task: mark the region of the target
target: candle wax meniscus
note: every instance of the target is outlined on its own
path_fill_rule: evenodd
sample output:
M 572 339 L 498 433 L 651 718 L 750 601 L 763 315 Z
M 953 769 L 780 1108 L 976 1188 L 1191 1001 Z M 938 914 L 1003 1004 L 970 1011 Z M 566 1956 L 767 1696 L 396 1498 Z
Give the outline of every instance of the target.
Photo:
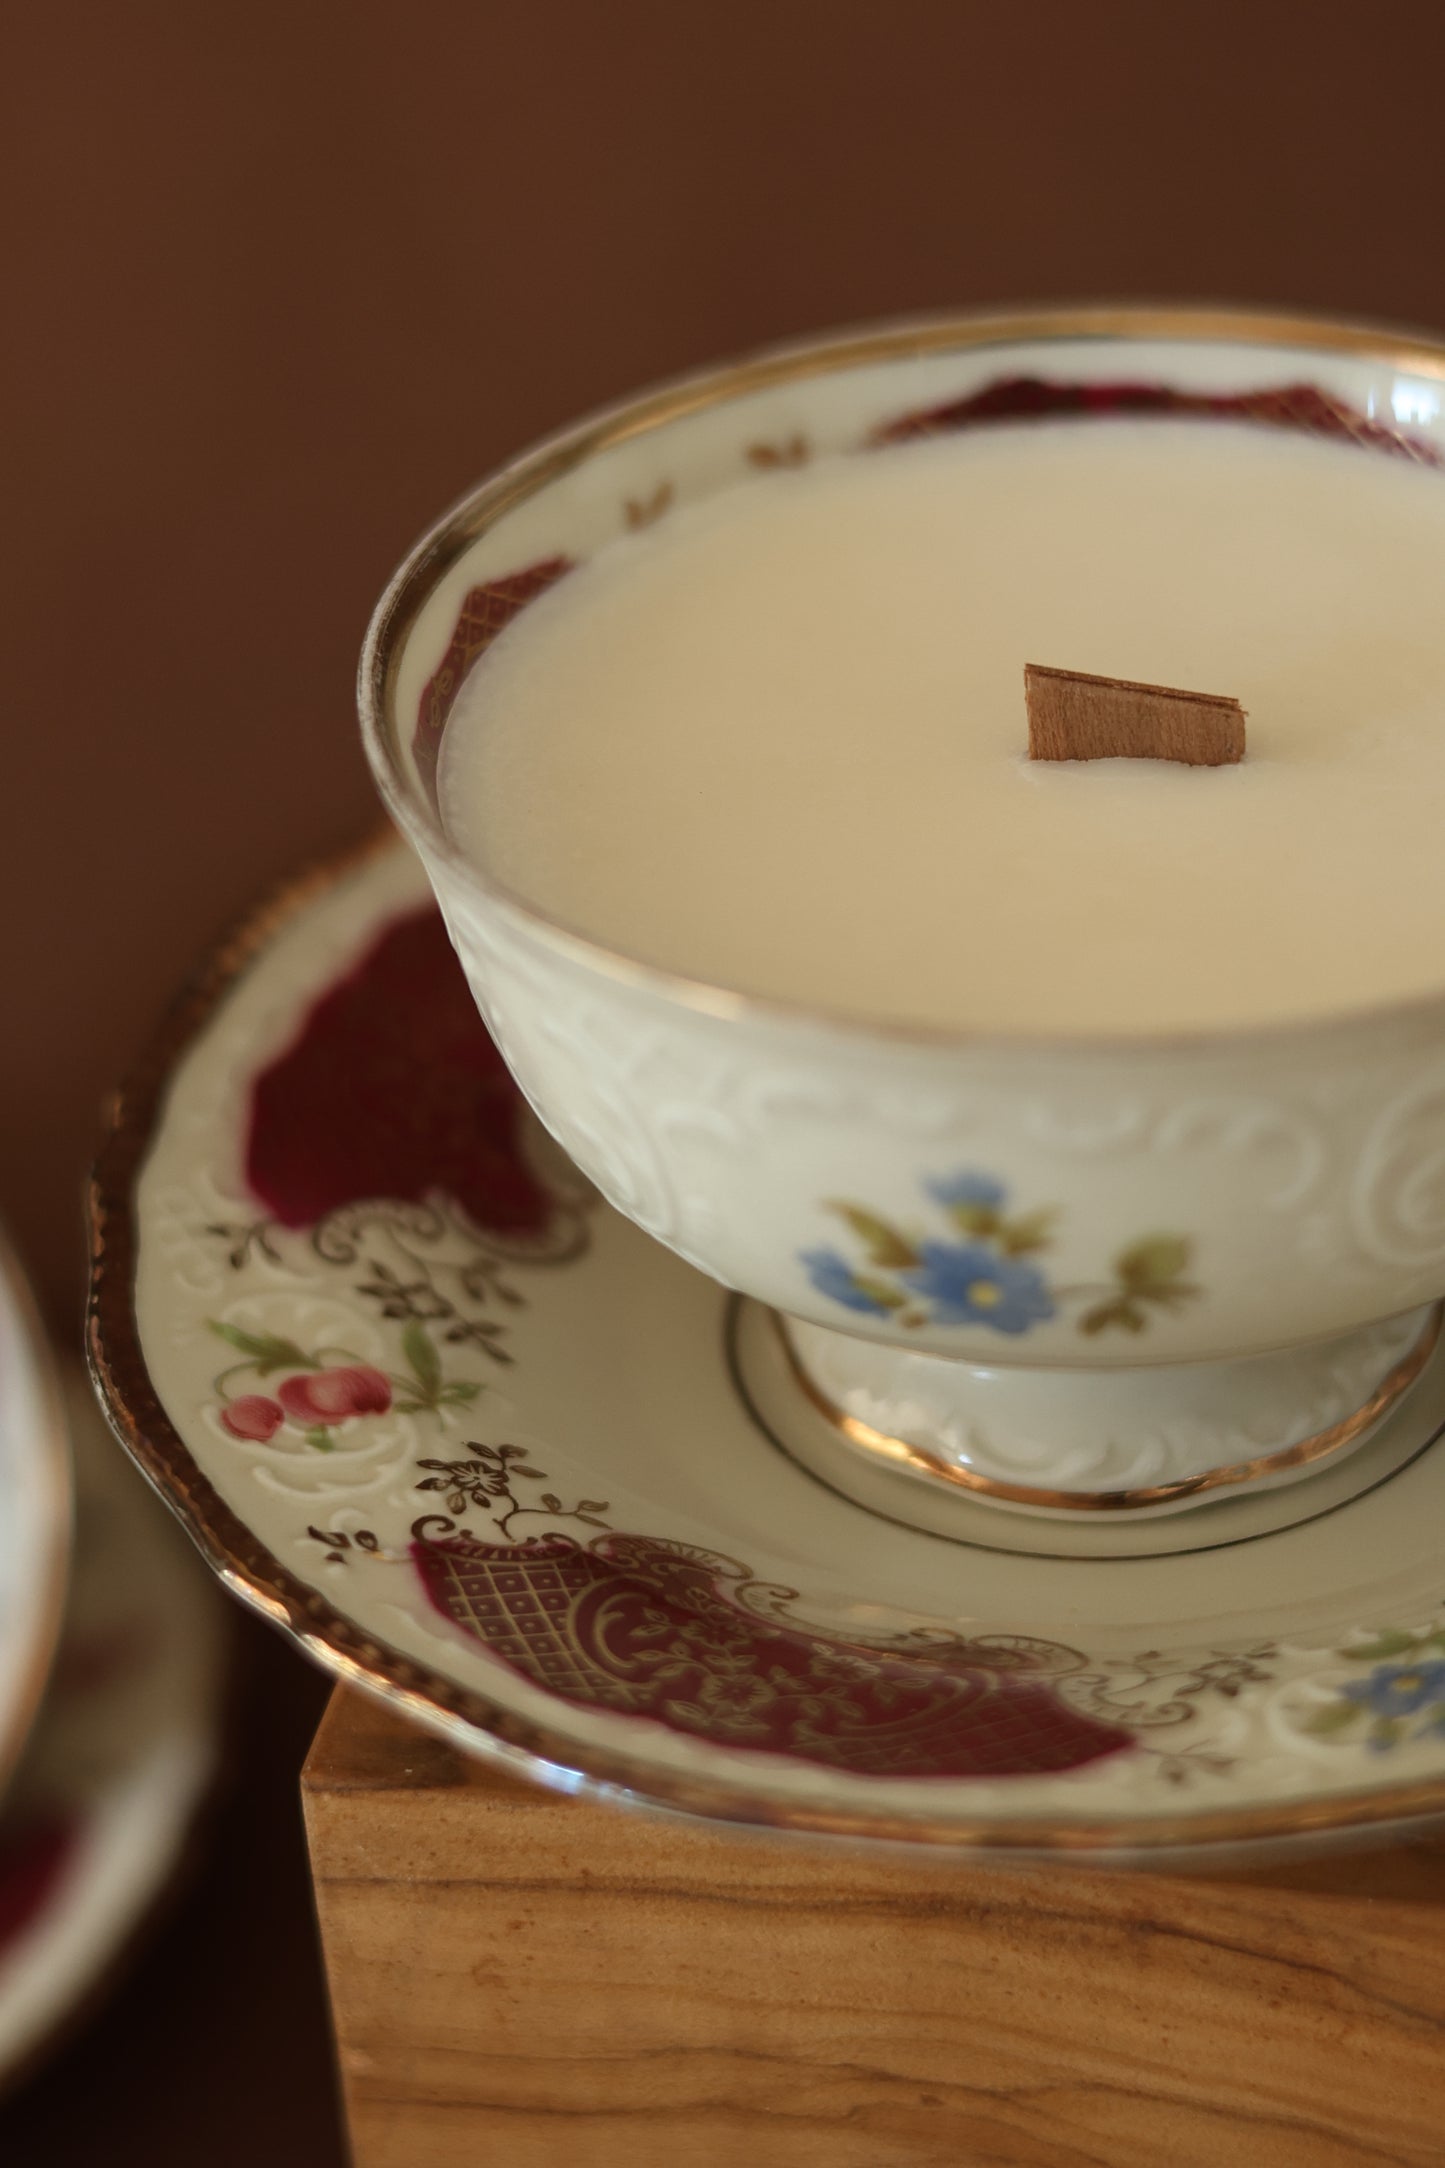
M 448 724 L 440 768 L 443 819 L 465 853 L 550 917 L 630 955 L 726 987 L 892 1023 L 1051 1035 L 1211 1030 L 1323 1015 L 1445 989 L 1445 475 L 1398 457 L 1240 422 L 1091 419 L 981 428 L 752 478 L 610 543 L 520 613 L 469 673 Z M 1238 697 L 1249 715 L 1245 761 L 1212 770 L 1151 761 L 1029 763 L 1022 672 L 1028 661 Z

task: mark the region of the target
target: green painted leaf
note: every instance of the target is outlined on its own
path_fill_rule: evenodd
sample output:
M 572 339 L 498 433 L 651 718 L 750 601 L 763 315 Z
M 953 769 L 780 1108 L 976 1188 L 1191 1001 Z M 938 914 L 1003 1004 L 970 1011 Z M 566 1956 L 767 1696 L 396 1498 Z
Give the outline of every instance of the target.
M 1343 1699 L 1321 1706 L 1302 1722 L 1302 1729 L 1311 1735 L 1324 1737 L 1338 1733 L 1354 1724 L 1361 1712 L 1357 1704 Z
M 1053 1237 L 1053 1226 L 1058 1214 L 1056 1208 L 1043 1208 L 1003 1223 L 999 1235 L 1000 1247 L 1006 1255 L 1021 1255 L 1035 1253 L 1049 1247 Z
M 265 1376 L 280 1368 L 316 1369 L 320 1366 L 293 1341 L 280 1336 L 267 1333 L 252 1333 L 232 1324 L 210 1320 L 211 1329 L 225 1342 L 247 1357 L 260 1375 Z
M 403 1353 L 419 1383 L 423 1397 L 430 1403 L 435 1403 L 442 1381 L 441 1363 L 436 1349 L 423 1324 L 416 1318 L 406 1324 L 401 1337 Z
M 329 1453 L 334 1449 L 334 1442 L 326 1429 L 318 1426 L 309 1429 L 304 1433 L 307 1443 L 319 1451 Z
M 1167 1310 L 1173 1310 L 1186 1306 L 1188 1302 L 1199 1297 L 1202 1291 L 1198 1286 L 1183 1281 L 1171 1281 L 1160 1285 L 1139 1287 L 1130 1291 L 1134 1298 Z
M 1407 1727 L 1401 1719 L 1382 1717 L 1375 1720 L 1369 1734 L 1372 1745 L 1381 1748 L 1387 1748 L 1398 1744 L 1405 1735 Z
M 854 1285 L 862 1292 L 886 1308 L 896 1310 L 905 1307 L 907 1297 L 891 1283 L 866 1274 L 856 1273 L 852 1276 Z
M 1181 1277 L 1188 1267 L 1192 1256 L 1192 1246 L 1188 1239 L 1173 1235 L 1156 1235 L 1141 1239 L 1119 1255 L 1115 1262 L 1115 1270 L 1122 1286 L 1132 1293 L 1158 1288 Z
M 1129 1296 L 1122 1296 L 1102 1303 L 1085 1313 L 1079 1322 L 1079 1330 L 1086 1335 L 1094 1336 L 1113 1327 L 1137 1333 L 1145 1328 L 1147 1321 L 1145 1314 Z
M 439 1396 L 442 1401 L 451 1404 L 468 1403 L 477 1397 L 482 1388 L 478 1382 L 466 1381 L 454 1381 L 447 1384 L 442 1388 Z
M 1354 1645 L 1339 1652 L 1352 1661 L 1373 1663 L 1416 1652 L 1422 1645 L 1418 1637 L 1406 1630 L 1386 1629 L 1369 1642 Z
M 850 1203 L 834 1200 L 828 1208 L 840 1215 L 865 1246 L 870 1263 L 879 1267 L 897 1269 L 915 1266 L 919 1261 L 918 1252 L 897 1229 L 867 1209 Z
M 979 1202 L 959 1201 L 948 1206 L 949 1217 L 964 1234 L 978 1238 L 990 1238 L 997 1234 L 1001 1225 L 1000 1215 L 995 1207 Z

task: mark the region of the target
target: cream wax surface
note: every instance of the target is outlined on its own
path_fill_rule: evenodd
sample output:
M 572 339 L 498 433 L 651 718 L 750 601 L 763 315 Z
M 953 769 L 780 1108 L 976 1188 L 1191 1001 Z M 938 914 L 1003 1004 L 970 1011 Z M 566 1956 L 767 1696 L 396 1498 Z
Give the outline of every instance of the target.
M 986 428 L 755 478 L 610 544 L 523 611 L 471 671 L 448 724 L 440 772 L 444 819 L 461 849 L 550 916 L 637 957 L 729 987 L 891 1021 L 989 1031 L 1137 1033 L 1291 1020 L 1445 988 L 1445 475 L 1402 458 L 1245 424 L 1097 419 Z M 1236 696 L 1248 711 L 1248 754 L 1237 767 L 1194 769 L 1163 762 L 1029 763 L 1023 691 L 1025 661 Z

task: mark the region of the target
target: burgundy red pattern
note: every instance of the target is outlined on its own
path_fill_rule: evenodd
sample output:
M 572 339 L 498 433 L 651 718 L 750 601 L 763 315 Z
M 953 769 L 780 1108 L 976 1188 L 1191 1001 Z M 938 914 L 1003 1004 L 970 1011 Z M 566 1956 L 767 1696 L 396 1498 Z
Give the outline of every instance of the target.
M 245 1171 L 249 1187 L 272 1217 L 287 1227 L 311 1226 L 345 1205 L 382 1199 L 420 1203 L 435 1191 L 449 1195 L 484 1233 L 543 1237 L 551 1226 L 557 1205 L 520 1150 L 525 1104 L 480 1017 L 438 913 L 430 906 L 392 922 L 350 973 L 329 987 L 311 1007 L 293 1044 L 258 1076 L 253 1087 Z
M 433 809 L 437 810 L 437 770 L 443 731 L 460 683 L 477 657 L 528 603 L 535 599 L 572 567 L 572 559 L 558 554 L 526 568 L 472 588 L 467 595 L 443 659 L 421 694 L 413 743 L 413 755 L 419 782 Z
M 1445 466 L 1445 453 L 1436 444 L 1365 416 L 1345 402 L 1309 384 L 1300 383 L 1236 394 L 1196 393 L 1157 384 L 1130 382 L 1062 382 L 1029 376 L 998 379 L 976 393 L 932 407 L 909 412 L 874 430 L 869 443 L 879 447 L 984 424 L 1084 415 L 1198 417 L 1248 422 L 1350 441 L 1435 467 Z
M 519 1544 L 487 1543 L 441 1518 L 417 1523 L 411 1552 L 428 1597 L 439 1611 L 517 1672 L 574 1705 L 643 1717 L 723 1746 L 780 1754 L 857 1775 L 897 1778 L 1026 1776 L 1079 1767 L 1134 1744 L 1129 1732 L 1070 1708 L 1050 1681 L 1083 1665 L 1073 1651 L 1033 1639 L 954 1640 L 933 1635 L 919 1648 L 848 1642 L 799 1628 L 780 1617 L 793 1592 L 759 1585 L 733 1560 L 650 1537 L 604 1534 L 583 1545 L 557 1533 Z M 748 1595 L 770 1615 L 743 1606 Z

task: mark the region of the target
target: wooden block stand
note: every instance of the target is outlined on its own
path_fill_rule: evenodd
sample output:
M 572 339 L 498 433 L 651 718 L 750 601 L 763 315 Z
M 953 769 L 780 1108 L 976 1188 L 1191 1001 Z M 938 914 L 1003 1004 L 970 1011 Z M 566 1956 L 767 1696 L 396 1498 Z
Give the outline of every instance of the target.
M 973 2168 L 1437 2168 L 1445 2159 L 1445 1849 L 1440 1842 L 1213 1879 L 924 1864 L 713 1832 L 564 1799 L 497 1776 L 349 1691 L 337 1690 L 303 1775 L 305 1806 L 356 2168 Z

